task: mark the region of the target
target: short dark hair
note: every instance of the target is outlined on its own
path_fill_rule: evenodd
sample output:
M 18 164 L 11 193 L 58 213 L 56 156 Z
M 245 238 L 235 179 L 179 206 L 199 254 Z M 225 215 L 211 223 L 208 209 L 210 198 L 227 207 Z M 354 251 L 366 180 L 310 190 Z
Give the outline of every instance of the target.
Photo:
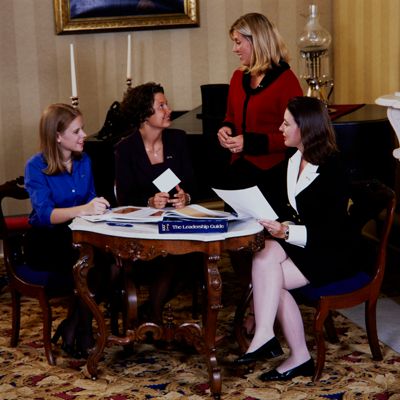
M 164 93 L 164 89 L 161 85 L 154 82 L 149 82 L 137 86 L 128 90 L 125 94 L 122 102 L 121 103 L 121 110 L 125 117 L 133 126 L 137 128 L 149 117 L 154 114 L 155 111 L 153 107 L 154 103 L 154 97 L 156 93 Z
M 303 147 L 303 156 L 305 160 L 315 165 L 320 165 L 324 163 L 328 156 L 338 151 L 336 143 L 336 139 L 327 107 L 323 102 L 316 98 L 312 97 L 298 96 L 289 100 L 287 108 L 293 117 L 300 130 Z

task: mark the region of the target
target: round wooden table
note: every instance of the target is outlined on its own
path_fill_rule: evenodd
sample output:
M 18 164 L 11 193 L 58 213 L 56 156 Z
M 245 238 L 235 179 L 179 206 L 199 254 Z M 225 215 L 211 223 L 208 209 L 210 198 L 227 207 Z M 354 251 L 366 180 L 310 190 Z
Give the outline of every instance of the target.
M 115 227 L 100 222 L 92 223 L 77 217 L 70 226 L 73 233 L 74 245 L 80 249 L 80 257 L 74 268 L 74 276 L 77 293 L 93 312 L 98 328 L 98 334 L 95 346 L 90 352 L 87 362 L 87 371 L 94 380 L 97 376 L 97 365 L 106 346 L 113 344 L 126 345 L 132 342 L 144 340 L 149 331 L 154 337 L 169 340 L 182 337 L 206 357 L 209 375 L 211 392 L 216 399 L 221 396 L 221 374 L 216 355 L 216 332 L 218 312 L 221 308 L 222 281 L 218 266 L 222 252 L 229 250 L 237 251 L 242 250 L 257 251 L 264 247 L 264 235 L 262 226 L 254 220 L 231 221 L 227 233 L 187 234 L 159 234 L 157 224 L 136 224 L 132 227 Z M 136 288 L 131 280 L 125 280 L 127 287 L 124 288 L 125 296 L 127 328 L 124 337 L 109 334 L 104 316 L 94 298 L 94 294 L 89 289 L 87 281 L 88 272 L 93 266 L 93 252 L 94 248 L 111 253 L 123 270 L 133 269 L 135 260 L 148 260 L 169 254 L 185 254 L 195 252 L 204 253 L 205 307 L 203 307 L 202 326 L 196 323 L 189 322 L 176 326 L 171 322 L 161 326 L 148 322 L 138 325 Z

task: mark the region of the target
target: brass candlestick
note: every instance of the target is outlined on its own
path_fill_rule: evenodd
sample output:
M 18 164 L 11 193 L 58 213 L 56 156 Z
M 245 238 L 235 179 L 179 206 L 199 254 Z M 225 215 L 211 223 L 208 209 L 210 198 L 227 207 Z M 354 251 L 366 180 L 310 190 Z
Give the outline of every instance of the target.
M 70 99 L 71 99 L 71 103 L 73 107 L 73 108 L 77 108 L 79 104 L 79 98 L 76 96 L 71 96 Z
M 132 86 L 132 78 L 127 78 L 126 81 L 126 85 L 127 83 L 128 91 Z

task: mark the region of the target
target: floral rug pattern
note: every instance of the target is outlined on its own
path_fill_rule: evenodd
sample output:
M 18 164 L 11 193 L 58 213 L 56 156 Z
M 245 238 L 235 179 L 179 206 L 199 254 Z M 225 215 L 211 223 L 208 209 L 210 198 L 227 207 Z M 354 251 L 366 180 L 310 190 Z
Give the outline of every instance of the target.
M 10 294 L 6 291 L 0 297 L 0 400 L 29 399 L 35 400 L 50 399 L 78 400 L 91 399 L 120 400 L 143 399 L 186 399 L 195 400 L 210 397 L 207 368 L 202 356 L 183 344 L 176 344 L 172 350 L 167 350 L 156 344 L 135 344 L 132 354 L 127 354 L 121 347 L 115 346 L 106 349 L 104 357 L 99 363 L 99 375 L 96 381 L 86 378 L 85 361 L 67 358 L 58 345 L 54 346 L 58 365 L 48 366 L 41 341 L 41 318 L 38 304 L 30 300 L 23 300 L 20 341 L 16 348 L 9 348 L 11 319 Z M 261 372 L 273 368 L 279 363 L 279 359 L 258 363 L 254 371 L 237 371 L 231 363 L 238 355 L 238 348 L 232 336 L 233 315 L 238 292 L 234 274 L 225 259 L 221 268 L 224 283 L 223 302 L 224 307 L 219 316 L 218 335 L 225 337 L 219 344 L 217 354 L 222 373 L 222 399 L 248 400 L 301 399 L 329 399 L 348 400 L 353 399 L 400 400 L 400 354 L 382 345 L 384 360 L 378 363 L 372 360 L 365 332 L 338 313 L 335 318 L 335 325 L 338 329 L 340 344 L 328 344 L 325 368 L 320 382 L 314 383 L 308 378 L 297 378 L 290 382 L 266 384 L 257 379 Z M 191 300 L 188 292 L 171 301 L 174 316 L 178 321 L 191 313 Z M 315 357 L 315 351 L 311 328 L 313 309 L 302 307 L 309 347 Z M 65 315 L 65 309 L 60 305 L 53 308 L 53 330 Z M 284 352 L 288 351 L 283 340 Z

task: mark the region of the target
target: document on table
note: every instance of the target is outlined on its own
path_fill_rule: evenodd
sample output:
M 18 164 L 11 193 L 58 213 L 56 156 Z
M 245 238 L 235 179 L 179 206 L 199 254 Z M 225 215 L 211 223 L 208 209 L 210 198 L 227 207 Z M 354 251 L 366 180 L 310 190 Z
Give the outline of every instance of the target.
M 126 206 L 115 208 L 101 215 L 94 215 L 82 216 L 82 218 L 91 222 L 103 222 L 103 221 L 124 223 L 122 222 L 154 222 L 152 223 L 162 221 L 164 217 L 186 219 L 213 219 L 217 220 L 221 219 L 236 220 L 236 216 L 228 212 L 216 210 L 211 210 L 197 204 L 192 204 L 180 209 L 176 209 L 172 207 L 161 209 L 157 209 L 149 207 L 130 206 Z
M 249 188 L 237 190 L 225 190 L 212 188 L 215 192 L 222 200 L 233 208 L 238 215 L 238 218 L 252 217 L 258 220 L 261 219 L 277 220 L 278 216 L 270 205 L 257 186 L 254 186 Z

